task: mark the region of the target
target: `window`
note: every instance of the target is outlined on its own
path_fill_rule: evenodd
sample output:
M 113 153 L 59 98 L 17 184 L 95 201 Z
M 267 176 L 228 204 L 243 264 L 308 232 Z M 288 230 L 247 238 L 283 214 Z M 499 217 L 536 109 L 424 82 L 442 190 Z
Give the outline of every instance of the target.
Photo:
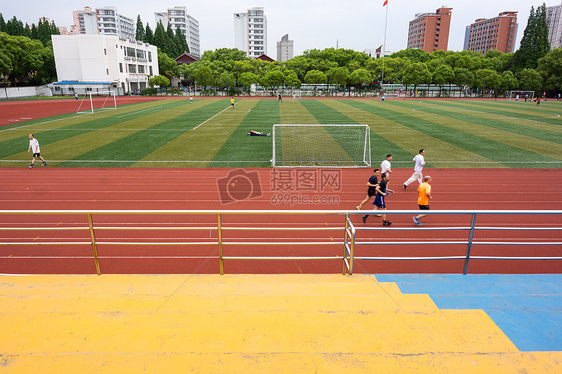
M 143 65 L 138 65 L 138 73 L 143 74 L 145 73 L 145 66 Z
M 106 69 L 106 74 L 109 75 L 109 69 Z
M 120 74 L 121 73 L 123 73 L 123 67 L 122 63 L 119 63 Z
M 135 73 L 137 72 L 136 67 L 136 65 L 132 64 L 130 64 L 128 65 L 129 69 L 129 73 Z
M 104 55 L 107 55 L 107 51 L 104 47 Z
M 149 66 L 149 73 L 151 77 L 153 74 L 153 67 L 151 66 Z
M 148 51 L 148 61 L 151 62 L 152 62 L 152 56 L 150 51 Z

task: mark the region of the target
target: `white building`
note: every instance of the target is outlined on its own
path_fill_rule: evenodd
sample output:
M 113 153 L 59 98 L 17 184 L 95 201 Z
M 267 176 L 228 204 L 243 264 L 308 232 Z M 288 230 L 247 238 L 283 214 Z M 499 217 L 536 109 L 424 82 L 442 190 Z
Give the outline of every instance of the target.
M 127 92 L 133 92 L 147 87 L 149 77 L 159 75 L 157 48 L 150 44 L 123 39 L 116 36 L 104 35 L 85 34 L 83 35 L 52 35 L 53 48 L 57 73 L 57 77 L 60 82 L 55 85 L 55 94 L 64 92 L 57 92 L 57 86 L 83 93 L 90 91 L 95 91 L 95 87 L 103 87 L 104 90 L 109 88 L 121 94 Z M 78 87 L 84 91 L 80 91 Z
M 234 13 L 234 28 L 235 48 L 245 51 L 248 57 L 251 57 L 255 58 L 267 53 L 267 19 L 265 15 L 263 7 L 256 7 L 248 9 L 248 13 Z
M 547 22 L 549 31 L 549 41 L 552 49 L 558 48 L 562 47 L 562 1 L 561 4 L 556 6 L 546 7 L 547 18 Z
M 177 7 L 167 9 L 167 12 L 159 12 L 155 13 L 156 25 L 161 21 L 165 29 L 167 27 L 169 22 L 170 23 L 174 32 L 175 32 L 178 26 L 184 34 L 190 51 L 189 52 L 192 56 L 200 57 L 201 53 L 200 43 L 199 22 L 187 13 L 186 7 L 182 6 L 175 6 Z
M 97 8 L 94 12 L 90 7 L 85 7 L 84 10 L 74 11 L 73 13 L 74 23 L 71 27 L 71 32 L 78 34 L 95 34 L 116 35 L 121 38 L 135 40 L 136 28 L 136 24 L 133 19 L 124 16 L 119 14 L 116 7 Z
M 281 62 L 283 61 L 287 61 L 293 58 L 293 52 L 294 42 L 293 40 L 289 40 L 288 34 L 287 34 L 282 37 L 281 42 L 277 42 L 277 61 Z

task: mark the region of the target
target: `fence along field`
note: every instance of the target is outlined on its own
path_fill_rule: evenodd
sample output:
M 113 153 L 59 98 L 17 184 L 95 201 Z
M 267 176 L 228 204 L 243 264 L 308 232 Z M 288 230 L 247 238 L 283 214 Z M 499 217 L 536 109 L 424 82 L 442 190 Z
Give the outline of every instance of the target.
M 0 167 L 26 167 L 30 160 L 27 135 L 33 132 L 40 143 L 42 156 L 46 158 L 50 167 L 270 167 L 272 156 L 272 137 L 247 137 L 249 130 L 271 133 L 274 124 L 365 124 L 370 127 L 371 155 L 374 165 L 383 160 L 387 153 L 394 154 L 393 167 L 410 167 L 412 158 L 421 147 L 427 150 L 426 167 L 545 168 L 562 168 L 562 102 L 543 101 L 540 108 L 533 102 L 501 100 L 386 100 L 385 104 L 373 99 L 312 99 L 276 101 L 271 99 L 235 98 L 236 106 L 231 110 L 229 99 L 195 99 L 192 105 L 188 99 L 171 99 L 125 105 L 110 111 L 96 111 L 92 114 L 70 114 L 9 124 L 0 127 Z M 26 111 L 22 105 L 22 118 Z

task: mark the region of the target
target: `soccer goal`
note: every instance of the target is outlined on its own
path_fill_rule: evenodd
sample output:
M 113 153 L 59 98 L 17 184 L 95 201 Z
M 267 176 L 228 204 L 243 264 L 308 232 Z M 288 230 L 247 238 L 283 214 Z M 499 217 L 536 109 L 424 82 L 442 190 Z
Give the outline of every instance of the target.
M 78 108 L 76 113 L 94 113 L 94 110 L 102 110 L 117 109 L 115 91 L 99 91 L 97 92 L 90 92 L 85 94 L 81 100 Z
M 273 156 L 271 162 L 274 167 L 371 167 L 370 127 L 366 125 L 317 125 L 295 124 L 275 124 L 272 131 L 273 143 Z
M 525 100 L 525 99 L 527 95 L 527 100 L 533 101 L 531 100 L 533 100 L 535 96 L 535 92 L 533 91 L 509 91 L 509 100 L 516 100 L 518 95 L 519 100 Z

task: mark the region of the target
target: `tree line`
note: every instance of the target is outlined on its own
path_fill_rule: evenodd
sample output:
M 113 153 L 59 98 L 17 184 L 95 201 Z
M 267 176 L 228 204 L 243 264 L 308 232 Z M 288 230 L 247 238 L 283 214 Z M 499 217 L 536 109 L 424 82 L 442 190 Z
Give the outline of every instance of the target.
M 383 61 L 353 50 L 328 48 L 323 50 L 310 49 L 286 62 L 270 62 L 248 58 L 244 51 L 228 48 L 222 48 L 212 51 L 205 51 L 198 62 L 188 65 L 177 65 L 174 58 L 189 50 L 185 37 L 179 28 L 173 31 L 169 24 L 165 29 L 160 21 L 154 31 L 137 16 L 136 39 L 158 46 L 158 59 L 160 74 L 168 78 L 179 77 L 196 82 L 205 89 L 211 86 L 236 92 L 240 88 L 248 89 L 255 84 L 274 90 L 280 87 L 300 88 L 303 83 L 319 85 L 328 84 L 345 90 L 354 85 L 357 90 L 381 88 Z M 384 59 L 384 84 L 398 83 L 415 89 L 432 84 L 442 88 L 452 84 L 482 90 L 521 90 L 546 91 L 550 93 L 562 92 L 562 48 L 550 50 L 546 20 L 546 5 L 536 8 L 531 7 L 531 12 L 519 49 L 514 53 L 506 54 L 496 50 L 491 50 L 482 55 L 468 51 L 436 51 L 430 54 L 422 50 L 408 49 L 396 52 Z M 42 84 L 56 80 L 56 73 L 50 35 L 59 33 L 53 23 L 39 21 L 38 26 L 25 25 L 14 17 L 6 23 L 0 13 L 0 76 L 10 84 Z

